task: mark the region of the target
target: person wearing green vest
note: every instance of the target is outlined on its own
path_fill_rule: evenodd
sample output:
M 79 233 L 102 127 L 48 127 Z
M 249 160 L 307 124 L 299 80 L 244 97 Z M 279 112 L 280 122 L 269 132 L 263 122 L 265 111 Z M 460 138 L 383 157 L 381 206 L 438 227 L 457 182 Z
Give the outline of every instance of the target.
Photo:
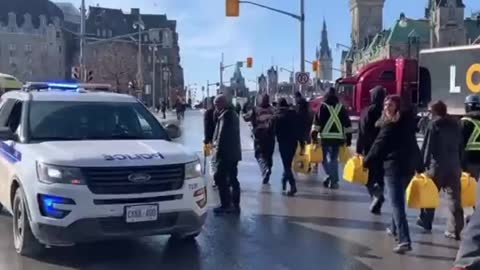
M 480 95 L 475 94 L 467 96 L 465 103 L 466 116 L 462 118 L 462 130 L 465 150 L 462 163 L 464 171 L 468 172 L 478 181 L 480 174 Z
M 312 133 L 312 141 L 315 143 L 319 143 L 322 145 L 323 155 L 323 166 L 326 173 L 327 177 L 324 181 L 323 185 L 328 188 L 335 189 L 339 188 L 338 156 L 340 147 L 344 145 L 350 146 L 352 137 L 351 130 L 351 121 L 347 111 L 337 97 L 335 88 L 331 87 L 327 91 L 323 98 L 323 102 L 315 116 Z

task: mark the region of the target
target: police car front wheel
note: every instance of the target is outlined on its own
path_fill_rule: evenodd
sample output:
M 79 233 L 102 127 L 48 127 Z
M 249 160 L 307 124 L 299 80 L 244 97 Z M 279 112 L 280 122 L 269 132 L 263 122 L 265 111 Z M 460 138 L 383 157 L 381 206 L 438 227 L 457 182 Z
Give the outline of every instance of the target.
M 27 211 L 24 194 L 21 187 L 16 190 L 16 191 L 13 203 L 13 230 L 14 244 L 16 252 L 21 255 L 34 255 L 42 249 L 41 245 L 32 233 L 29 220 L 27 215 Z

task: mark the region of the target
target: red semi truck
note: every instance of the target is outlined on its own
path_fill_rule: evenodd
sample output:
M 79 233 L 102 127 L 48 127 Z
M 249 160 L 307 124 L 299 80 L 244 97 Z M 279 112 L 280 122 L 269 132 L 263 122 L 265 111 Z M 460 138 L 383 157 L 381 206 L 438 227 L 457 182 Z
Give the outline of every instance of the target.
M 337 87 L 339 95 L 345 106 L 349 108 L 352 116 L 358 116 L 363 108 L 367 107 L 370 103 L 370 90 L 378 85 L 383 86 L 389 94 L 396 94 L 417 105 L 419 112 L 426 111 L 430 102 L 440 100 L 446 102 L 450 114 L 461 116 L 464 112 L 464 101 L 466 96 L 475 93 L 480 93 L 480 45 L 470 45 L 468 46 L 428 49 L 420 51 L 419 60 L 402 58 L 381 60 L 365 65 L 353 76 L 337 80 Z

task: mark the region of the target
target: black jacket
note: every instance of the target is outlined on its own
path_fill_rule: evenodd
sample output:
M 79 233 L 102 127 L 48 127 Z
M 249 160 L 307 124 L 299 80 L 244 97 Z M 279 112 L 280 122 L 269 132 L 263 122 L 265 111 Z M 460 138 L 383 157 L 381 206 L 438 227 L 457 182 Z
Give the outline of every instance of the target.
M 213 142 L 212 141 L 215 129 L 215 109 L 213 108 L 209 108 L 211 109 L 206 110 L 204 114 L 204 142 L 205 144 Z
M 276 112 L 272 122 L 273 124 L 273 129 L 276 137 L 279 144 L 290 144 L 295 145 L 302 140 L 302 133 L 300 129 L 300 123 L 297 115 L 295 111 L 289 108 L 279 108 Z
M 383 105 L 386 94 L 384 88 L 380 86 L 371 90 L 371 105 L 364 109 L 361 113 L 358 133 L 358 137 L 356 151 L 357 153 L 365 156 L 369 151 L 379 132 L 380 132 L 380 128 L 375 125 L 381 116 L 383 109 Z
M 424 165 L 429 170 L 429 174 L 433 176 L 439 175 L 454 174 L 460 175 L 462 154 L 464 148 L 461 127 L 459 121 L 448 116 L 441 118 L 435 119 L 428 124 L 422 147 L 422 154 Z
M 313 115 L 311 111 L 310 110 L 308 102 L 303 98 L 301 98 L 298 103 L 296 107 L 296 112 L 298 116 L 298 128 L 300 129 L 300 133 L 301 137 L 300 139 L 306 142 L 309 141 L 310 133 L 313 120 Z
M 375 160 L 383 160 L 383 165 L 386 176 L 394 176 L 411 177 L 416 172 L 423 172 L 424 168 L 419 148 L 416 139 L 416 125 L 414 116 L 411 111 L 401 112 L 398 122 L 384 122 L 381 118 L 378 123 L 381 127 L 380 131 L 367 155 L 364 160 L 364 166 L 368 168 L 375 166 Z
M 349 132 L 351 127 L 351 121 L 349 117 L 348 113 L 344 107 L 342 106 L 339 114 L 339 118 L 342 124 L 344 131 L 343 129 L 345 135 L 345 139 L 322 139 L 320 143 L 327 145 L 337 145 L 339 146 L 344 144 L 351 145 L 352 134 Z M 326 95 L 324 101 L 320 107 L 317 114 L 315 116 L 314 121 L 314 125 L 319 127 L 321 129 L 318 131 L 320 134 L 327 123 L 330 118 L 330 112 L 325 104 L 335 107 L 339 102 L 338 96 L 332 95 Z M 316 131 L 315 134 L 318 134 Z
M 216 122 L 216 126 L 213 138 L 213 143 L 214 151 L 213 162 L 215 166 L 222 162 L 236 162 L 240 161 L 242 157 L 241 148 L 240 134 L 239 119 L 233 107 L 229 107 L 222 112 L 218 113 L 218 117 Z
M 462 164 L 464 170 L 469 165 L 480 165 L 480 151 L 465 151 L 463 157 Z M 462 124 L 463 144 L 463 149 L 465 149 L 470 137 L 473 132 L 475 128 L 475 126 L 471 122 L 466 120 L 462 120 Z M 476 120 L 480 120 L 480 112 L 469 112 L 471 113 L 467 113 L 466 117 L 471 118 Z

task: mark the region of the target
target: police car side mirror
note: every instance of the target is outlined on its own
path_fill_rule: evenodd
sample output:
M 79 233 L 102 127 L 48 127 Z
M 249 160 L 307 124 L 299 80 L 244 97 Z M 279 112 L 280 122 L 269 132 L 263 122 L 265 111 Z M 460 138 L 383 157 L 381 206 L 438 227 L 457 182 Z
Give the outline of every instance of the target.
M 12 131 L 9 127 L 0 127 L 0 141 L 16 140 L 16 137 Z
M 171 139 L 176 139 L 181 137 L 181 131 L 180 127 L 174 124 L 167 124 L 165 127 L 167 133 Z

